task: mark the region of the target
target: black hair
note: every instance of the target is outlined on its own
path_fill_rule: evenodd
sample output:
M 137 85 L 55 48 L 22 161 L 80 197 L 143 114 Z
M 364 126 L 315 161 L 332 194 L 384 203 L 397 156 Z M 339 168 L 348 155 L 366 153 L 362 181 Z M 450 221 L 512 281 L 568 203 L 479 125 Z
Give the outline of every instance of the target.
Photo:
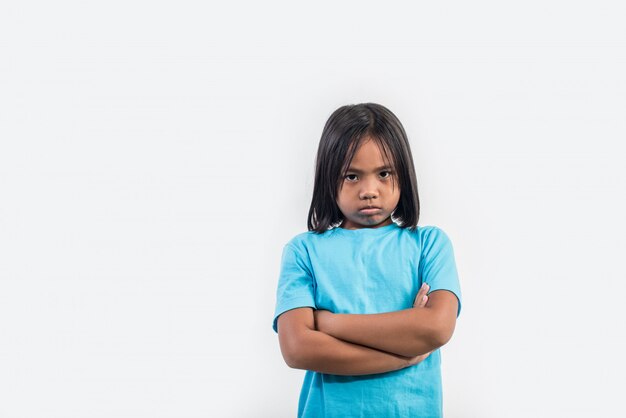
M 360 143 L 366 137 L 375 141 L 381 150 L 386 163 L 390 164 L 397 174 L 397 181 L 400 188 L 400 199 L 392 215 L 398 226 L 414 231 L 417 226 L 420 208 L 414 164 L 407 135 L 400 121 L 390 110 L 379 104 L 369 103 L 342 106 L 334 111 L 326 122 L 320 140 L 316 158 L 313 194 L 308 216 L 308 230 L 322 233 L 340 224 L 343 216 L 336 202 L 338 190 Z

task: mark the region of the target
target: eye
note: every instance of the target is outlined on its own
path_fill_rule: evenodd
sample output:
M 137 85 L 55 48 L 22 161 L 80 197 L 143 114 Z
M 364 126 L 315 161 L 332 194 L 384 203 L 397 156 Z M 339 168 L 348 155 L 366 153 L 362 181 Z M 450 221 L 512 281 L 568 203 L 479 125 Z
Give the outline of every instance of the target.
M 380 176 L 384 178 L 389 178 L 391 175 L 392 174 L 391 171 L 382 171 L 381 174 L 383 173 L 387 173 L 387 175 L 385 176 Z
M 353 181 L 357 179 L 352 180 L 348 178 L 352 176 L 356 177 L 356 175 L 354 174 L 349 174 L 344 177 L 349 181 Z

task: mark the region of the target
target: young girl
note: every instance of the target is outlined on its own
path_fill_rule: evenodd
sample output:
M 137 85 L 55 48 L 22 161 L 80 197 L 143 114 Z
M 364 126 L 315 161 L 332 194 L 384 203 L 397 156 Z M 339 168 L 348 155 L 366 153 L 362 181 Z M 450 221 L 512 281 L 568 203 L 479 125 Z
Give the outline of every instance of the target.
M 442 417 L 442 389 L 439 348 L 451 339 L 461 307 L 461 293 L 451 242 L 443 230 L 434 226 L 418 227 L 419 203 L 414 165 L 407 136 L 400 122 L 392 112 L 377 103 L 342 106 L 331 115 L 324 128 L 318 148 L 313 195 L 308 218 L 308 231 L 295 236 L 283 248 L 273 327 L 278 334 L 282 354 L 289 367 L 307 370 L 299 399 L 298 417 L 327 418 Z

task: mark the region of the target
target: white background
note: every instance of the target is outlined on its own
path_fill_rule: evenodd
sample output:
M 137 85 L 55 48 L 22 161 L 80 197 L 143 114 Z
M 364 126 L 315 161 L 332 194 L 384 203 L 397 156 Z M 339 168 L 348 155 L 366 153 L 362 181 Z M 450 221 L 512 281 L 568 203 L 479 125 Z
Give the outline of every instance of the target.
M 305 229 L 312 188 L 315 152 L 325 120 L 340 105 L 370 101 L 386 105 L 403 121 L 412 145 L 422 206 L 420 225 L 438 225 L 453 241 L 465 304 L 452 340 L 442 349 L 445 417 L 622 417 L 626 342 L 623 311 L 625 234 L 626 34 L 622 2 L 498 1 L 398 3 L 388 2 L 235 2 L 220 6 L 205 2 L 123 1 L 3 2 L 0 11 L 0 417 L 294 417 L 303 373 L 285 366 L 271 325 L 282 245 Z

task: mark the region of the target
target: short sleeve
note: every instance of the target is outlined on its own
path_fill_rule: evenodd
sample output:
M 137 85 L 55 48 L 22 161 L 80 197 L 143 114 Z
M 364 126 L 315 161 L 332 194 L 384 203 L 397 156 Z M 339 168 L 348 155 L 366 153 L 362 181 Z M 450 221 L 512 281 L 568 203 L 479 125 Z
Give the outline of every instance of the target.
M 306 257 L 291 244 L 287 244 L 283 249 L 280 272 L 277 289 L 276 304 L 273 322 L 273 330 L 278 333 L 278 317 L 283 313 L 289 310 L 301 307 L 309 307 L 316 308 L 315 301 L 315 285 L 308 258 Z
M 445 232 L 439 228 L 435 227 L 430 227 L 424 234 L 422 238 L 422 248 L 419 269 L 421 273 L 422 282 L 426 282 L 430 287 L 429 294 L 436 290 L 448 290 L 455 294 L 458 300 L 457 319 L 460 314 L 462 297 L 452 244 L 449 238 Z

